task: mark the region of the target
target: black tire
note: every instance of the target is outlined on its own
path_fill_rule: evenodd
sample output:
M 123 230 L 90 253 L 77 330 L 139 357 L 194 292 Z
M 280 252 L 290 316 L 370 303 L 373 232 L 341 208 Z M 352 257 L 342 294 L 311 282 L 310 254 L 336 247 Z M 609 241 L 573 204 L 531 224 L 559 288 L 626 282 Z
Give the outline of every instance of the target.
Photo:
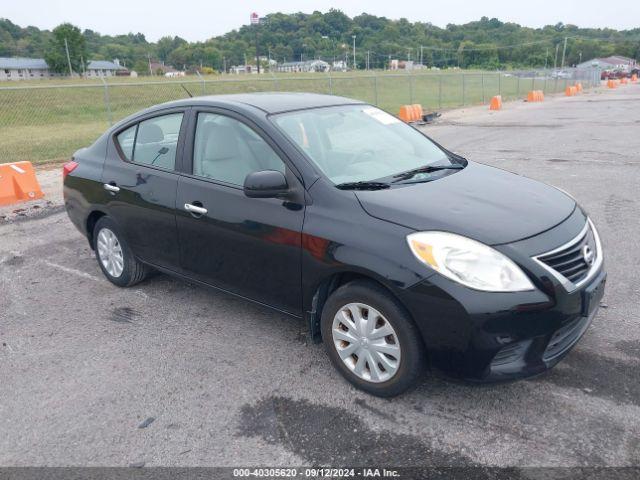
M 139 261 L 135 256 L 129 247 L 116 223 L 109 216 L 103 216 L 97 222 L 93 231 L 93 243 L 98 264 L 103 273 L 110 282 L 120 287 L 130 287 L 140 282 L 146 278 L 151 270 L 148 266 Z M 123 261 L 123 266 L 122 273 L 118 276 L 114 276 L 109 273 L 105 267 L 100 257 L 98 246 L 98 237 L 101 230 L 108 229 L 115 235 L 122 251 Z
M 383 287 L 373 281 L 361 280 L 356 280 L 340 287 L 330 295 L 322 309 L 321 326 L 323 342 L 331 361 L 335 367 L 351 384 L 373 395 L 383 397 L 391 397 L 396 396 L 415 386 L 422 375 L 426 362 L 426 356 L 420 333 L 402 304 Z M 340 357 L 334 344 L 332 333 L 333 319 L 340 309 L 350 303 L 361 303 L 371 306 L 380 312 L 391 325 L 396 333 L 400 344 L 401 354 L 398 368 L 395 374 L 387 381 L 376 383 L 361 378 L 351 371 Z

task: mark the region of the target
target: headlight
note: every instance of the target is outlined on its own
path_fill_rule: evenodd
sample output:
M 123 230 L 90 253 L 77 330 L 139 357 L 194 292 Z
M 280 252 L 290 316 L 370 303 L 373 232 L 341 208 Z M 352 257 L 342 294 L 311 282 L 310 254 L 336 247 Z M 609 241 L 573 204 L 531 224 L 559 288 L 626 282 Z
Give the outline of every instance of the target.
M 413 233 L 407 236 L 409 247 L 417 259 L 448 278 L 471 288 L 484 291 L 501 292 L 528 291 L 535 288 L 529 279 L 514 262 L 498 251 L 480 242 L 452 233 L 434 231 Z

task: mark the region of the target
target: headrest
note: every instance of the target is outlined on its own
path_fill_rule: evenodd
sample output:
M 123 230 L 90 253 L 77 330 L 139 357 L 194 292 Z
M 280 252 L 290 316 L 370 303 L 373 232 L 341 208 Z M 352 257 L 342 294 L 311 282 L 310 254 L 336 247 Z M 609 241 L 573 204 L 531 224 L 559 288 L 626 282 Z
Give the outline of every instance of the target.
M 144 124 L 144 123 L 139 126 L 137 137 L 137 142 L 144 144 L 160 142 L 164 140 L 164 134 L 162 130 L 158 125 L 151 123 Z
M 214 161 L 232 158 L 239 156 L 238 139 L 238 132 L 231 126 L 219 125 L 215 125 L 208 132 L 205 146 L 204 159 L 207 161 Z

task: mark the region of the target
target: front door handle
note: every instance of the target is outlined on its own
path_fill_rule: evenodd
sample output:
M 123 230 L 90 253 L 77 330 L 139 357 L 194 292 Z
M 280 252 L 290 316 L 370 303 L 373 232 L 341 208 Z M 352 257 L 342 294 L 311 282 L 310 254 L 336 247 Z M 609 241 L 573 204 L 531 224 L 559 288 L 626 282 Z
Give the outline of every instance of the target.
M 208 211 L 206 208 L 197 205 L 186 203 L 184 206 L 185 210 L 189 211 L 191 213 L 198 215 L 206 215 Z
M 108 183 L 103 185 L 103 188 L 108 191 L 114 193 L 116 193 L 120 191 L 120 188 L 113 184 L 108 184 Z

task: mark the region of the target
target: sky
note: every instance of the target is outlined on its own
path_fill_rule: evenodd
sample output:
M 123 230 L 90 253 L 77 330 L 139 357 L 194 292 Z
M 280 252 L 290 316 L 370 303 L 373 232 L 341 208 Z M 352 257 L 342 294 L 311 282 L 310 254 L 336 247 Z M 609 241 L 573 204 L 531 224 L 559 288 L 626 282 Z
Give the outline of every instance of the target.
M 393 19 L 406 18 L 411 21 L 429 22 L 442 27 L 449 23 L 458 24 L 476 20 L 483 16 L 493 17 L 527 26 L 536 27 L 560 22 L 574 24 L 583 27 L 609 27 L 619 29 L 640 28 L 640 0 L 616 0 L 610 3 L 603 0 L 539 0 L 535 1 L 501 0 L 440 0 L 368 0 L 364 1 L 334 0 L 230 0 L 223 1 L 173 0 L 0 0 L 0 15 L 21 26 L 33 25 L 42 29 L 51 29 L 67 20 L 83 29 L 89 29 L 105 34 L 143 33 L 149 41 L 155 41 L 163 35 L 177 35 L 189 41 L 201 41 L 227 32 L 249 22 L 249 14 L 255 11 L 261 16 L 278 11 L 286 13 L 320 11 L 325 12 L 335 7 L 352 17 L 364 12 Z

